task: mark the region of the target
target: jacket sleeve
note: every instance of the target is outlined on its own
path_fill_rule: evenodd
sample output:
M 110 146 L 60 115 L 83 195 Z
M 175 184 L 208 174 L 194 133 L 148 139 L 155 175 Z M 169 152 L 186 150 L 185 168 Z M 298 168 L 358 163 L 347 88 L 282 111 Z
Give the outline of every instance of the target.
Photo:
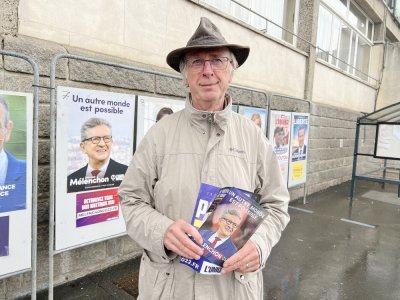
M 142 247 L 146 250 L 154 253 L 160 257 L 162 261 L 166 262 L 176 256 L 172 253 L 167 254 L 164 245 L 164 235 L 168 227 L 173 221 L 155 209 L 153 188 L 157 180 L 157 156 L 155 152 L 155 146 L 150 134 L 147 134 L 138 147 L 126 172 L 125 177 L 120 186 L 118 192 L 119 199 L 120 201 L 128 235 Z
M 288 212 L 288 205 L 290 198 L 286 185 L 281 175 L 277 158 L 269 141 L 262 135 L 259 140 L 257 160 L 257 175 L 256 179 L 257 183 L 255 192 L 261 194 L 260 204 L 267 210 L 268 215 L 252 237 L 250 238 L 256 245 L 260 254 L 261 268 L 265 266 L 266 261 L 273 247 L 279 240 L 282 232 L 288 223 L 290 219 Z

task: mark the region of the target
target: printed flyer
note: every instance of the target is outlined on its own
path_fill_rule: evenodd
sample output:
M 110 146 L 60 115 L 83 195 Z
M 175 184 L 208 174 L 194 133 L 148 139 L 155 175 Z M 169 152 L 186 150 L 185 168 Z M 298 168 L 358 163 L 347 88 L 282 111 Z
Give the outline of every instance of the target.
M 203 242 L 202 246 L 204 250 L 203 256 L 198 260 L 192 260 L 182 257 L 180 262 L 187 265 L 196 271 L 203 274 L 216 275 L 220 273 L 223 263 L 243 246 L 257 229 L 267 215 L 267 212 L 257 203 L 261 196 L 232 187 L 220 188 L 213 186 L 202 184 L 200 190 L 192 221 L 192 223 L 199 231 L 203 238 Z M 207 211 L 204 209 L 208 205 Z

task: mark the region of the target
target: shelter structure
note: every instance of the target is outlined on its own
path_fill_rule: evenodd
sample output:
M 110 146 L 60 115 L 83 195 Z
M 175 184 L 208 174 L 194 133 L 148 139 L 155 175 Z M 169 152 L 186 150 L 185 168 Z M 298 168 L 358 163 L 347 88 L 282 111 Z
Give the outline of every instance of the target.
M 400 101 L 371 113 L 365 115 L 357 119 L 354 153 L 352 176 L 352 181 L 350 195 L 350 205 L 352 205 L 352 201 L 355 195 L 355 190 L 356 180 L 364 180 L 378 182 L 382 183 L 383 188 L 386 183 L 398 185 L 398 198 L 400 198 L 400 168 L 397 163 L 392 164 L 389 162 L 400 162 Z M 375 130 L 374 148 L 372 153 L 368 153 L 360 152 L 359 144 L 360 136 L 360 130 L 362 126 L 365 127 L 373 126 Z M 357 174 L 357 170 L 358 156 L 369 156 L 374 158 L 380 160 L 379 167 L 362 174 Z

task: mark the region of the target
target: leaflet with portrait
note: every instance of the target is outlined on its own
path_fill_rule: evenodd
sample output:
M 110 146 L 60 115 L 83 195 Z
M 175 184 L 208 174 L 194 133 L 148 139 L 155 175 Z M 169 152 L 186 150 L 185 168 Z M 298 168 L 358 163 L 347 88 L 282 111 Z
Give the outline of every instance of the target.
M 204 250 L 203 255 L 197 260 L 181 257 L 180 262 L 190 267 L 201 274 L 214 275 L 220 274 L 224 262 L 241 248 L 246 243 L 261 224 L 268 213 L 259 203 L 260 195 L 232 187 L 221 188 L 203 183 L 201 184 L 191 224 L 198 229 L 203 238 L 203 242 L 202 246 Z

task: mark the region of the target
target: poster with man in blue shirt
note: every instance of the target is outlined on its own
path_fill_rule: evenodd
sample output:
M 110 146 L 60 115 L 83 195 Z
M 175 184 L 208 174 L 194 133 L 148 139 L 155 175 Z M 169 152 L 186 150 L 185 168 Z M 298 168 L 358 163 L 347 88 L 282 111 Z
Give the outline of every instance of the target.
M 10 117 L 9 103 L 7 103 L 5 96 L 0 94 L 0 213 L 27 209 L 26 208 L 26 161 L 22 159 L 26 154 L 26 130 L 18 128 L 25 137 L 13 139 L 11 143 L 11 136 L 14 128 L 14 124 Z M 11 96 L 18 100 L 18 107 L 23 108 L 20 112 L 22 117 L 17 119 L 21 120 L 22 126 L 26 126 L 26 122 L 23 121 L 26 111 L 26 101 L 25 97 L 19 96 Z M 20 159 L 16 157 L 14 152 L 16 152 L 20 155 Z

